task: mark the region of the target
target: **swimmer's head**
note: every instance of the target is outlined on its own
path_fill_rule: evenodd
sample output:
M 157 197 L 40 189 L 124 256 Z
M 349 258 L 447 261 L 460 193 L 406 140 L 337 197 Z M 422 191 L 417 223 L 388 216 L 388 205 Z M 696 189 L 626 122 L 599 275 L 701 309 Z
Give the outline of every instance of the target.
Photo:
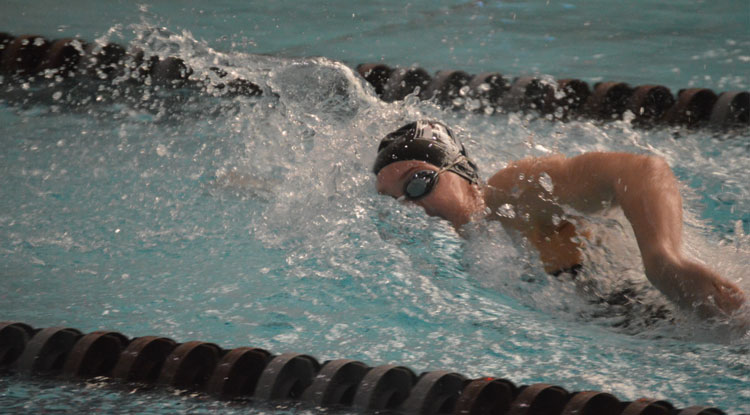
M 427 162 L 439 168 L 454 172 L 471 183 L 478 183 L 479 179 L 477 166 L 469 159 L 462 143 L 455 137 L 447 126 L 437 121 L 420 120 L 410 123 L 387 135 L 380 143 L 373 168 L 373 172 L 377 175 L 384 167 L 392 163 L 400 161 L 415 160 Z

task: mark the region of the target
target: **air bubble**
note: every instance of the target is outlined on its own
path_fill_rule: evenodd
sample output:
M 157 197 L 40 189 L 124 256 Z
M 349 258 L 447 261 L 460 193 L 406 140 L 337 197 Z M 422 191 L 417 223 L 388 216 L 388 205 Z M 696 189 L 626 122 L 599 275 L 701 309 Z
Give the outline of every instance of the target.
M 511 219 L 516 217 L 516 214 L 514 209 L 512 205 L 508 203 L 501 205 L 497 210 L 497 214 L 502 217 L 511 218 Z
M 554 188 L 551 177 L 545 172 L 543 172 L 539 177 L 538 182 L 539 180 L 539 184 L 549 193 L 552 193 Z

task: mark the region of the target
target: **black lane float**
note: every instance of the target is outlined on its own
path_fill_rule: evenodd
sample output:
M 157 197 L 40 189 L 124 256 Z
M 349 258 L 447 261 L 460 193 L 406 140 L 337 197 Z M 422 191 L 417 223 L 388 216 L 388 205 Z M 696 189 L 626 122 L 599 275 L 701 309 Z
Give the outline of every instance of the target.
M 623 82 L 599 82 L 590 87 L 586 82 L 576 79 L 554 79 L 530 76 L 510 78 L 496 72 L 492 72 L 470 75 L 462 71 L 438 71 L 433 78 L 423 68 L 393 68 L 377 62 L 357 66 L 358 73 L 369 82 L 380 97 L 387 102 L 402 100 L 411 93 L 423 100 L 432 100 L 443 108 L 490 113 L 519 111 L 536 113 L 541 116 L 553 120 L 563 121 L 582 118 L 604 121 L 622 120 L 628 110 L 632 115 L 631 123 L 639 128 L 660 125 L 678 125 L 692 128 L 701 127 L 726 128 L 750 126 L 750 91 L 730 91 L 718 93 L 706 88 L 679 89 L 676 98 L 667 87 L 658 85 L 642 85 L 633 87 Z
M 622 120 L 627 112 L 632 114 L 629 119 L 634 126 L 643 128 L 662 125 L 693 128 L 706 127 L 724 130 L 747 129 L 750 125 L 750 91 L 727 91 L 718 93 L 706 88 L 680 89 L 675 96 L 667 87 L 659 85 L 632 86 L 623 82 L 600 82 L 592 86 L 578 79 L 554 79 L 533 76 L 507 77 L 497 71 L 473 75 L 457 70 L 440 70 L 432 77 L 424 68 L 393 68 L 379 62 L 357 65 L 356 71 L 372 85 L 377 95 L 387 102 L 400 101 L 412 93 L 423 100 L 429 100 L 446 109 L 471 111 L 489 114 L 520 111 L 532 113 L 551 120 L 591 119 L 601 121 Z M 210 68 L 210 74 L 196 74 L 181 58 L 173 57 L 146 56 L 138 47 L 128 50 L 115 43 L 99 44 L 71 38 L 49 40 L 41 36 L 27 34 L 16 37 L 0 31 L 0 86 L 37 80 L 50 80 L 60 83 L 67 79 L 85 77 L 92 80 L 116 80 L 120 83 L 144 84 L 167 88 L 194 89 L 224 96 L 256 96 L 264 94 L 262 88 L 248 80 L 228 77 L 227 72 L 217 67 Z
M 453 371 L 439 370 L 417 374 L 405 366 L 389 364 L 372 367 L 360 361 L 341 359 L 320 362 L 313 356 L 297 353 L 274 354 L 261 348 L 243 347 L 226 350 L 213 343 L 200 341 L 179 342 L 160 336 L 128 337 L 116 331 L 100 330 L 85 334 L 76 329 L 63 327 L 35 328 L 20 322 L 0 322 L 0 374 L 20 373 L 63 379 L 109 378 L 112 382 L 145 384 L 198 392 L 220 399 L 236 400 L 240 404 L 250 405 L 254 402 L 293 401 L 312 407 L 342 409 L 365 413 L 383 410 L 406 414 L 433 415 L 443 414 L 470 415 L 721 415 L 726 413 L 716 407 L 700 406 L 677 408 L 668 401 L 648 398 L 622 402 L 613 394 L 600 391 L 568 391 L 564 387 L 542 383 L 520 386 L 502 377 L 485 377 L 474 379 Z
M 175 57 L 145 56 L 144 51 L 137 48 L 129 50 L 115 43 L 100 44 L 72 38 L 49 40 L 41 36 L 28 34 L 16 37 L 9 34 L 0 32 L 0 85 L 5 84 L 11 85 L 32 81 L 42 81 L 50 85 L 61 84 L 67 80 L 83 78 L 94 81 L 112 81 L 116 79 L 118 83 L 145 84 L 166 88 L 179 89 L 210 90 L 215 94 L 226 96 L 244 95 L 249 96 L 262 95 L 262 90 L 257 84 L 241 79 L 229 77 L 227 72 L 217 67 L 210 67 L 211 76 L 199 76 L 180 59 Z M 3 92 L 0 88 L 0 98 Z

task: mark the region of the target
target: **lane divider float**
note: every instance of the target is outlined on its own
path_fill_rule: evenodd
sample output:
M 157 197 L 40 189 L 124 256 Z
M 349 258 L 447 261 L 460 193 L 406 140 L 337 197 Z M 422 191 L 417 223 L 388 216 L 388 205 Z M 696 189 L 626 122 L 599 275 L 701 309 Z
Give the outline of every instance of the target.
M 635 86 L 622 82 L 599 82 L 592 86 L 578 79 L 555 79 L 530 76 L 508 77 L 498 72 L 487 72 L 474 75 L 458 70 L 441 70 L 432 75 L 421 67 L 393 68 L 381 63 L 365 63 L 357 66 L 356 71 L 372 85 L 377 95 L 387 102 L 399 101 L 412 94 L 450 110 L 465 110 L 489 114 L 522 111 L 553 120 L 592 119 L 600 121 L 622 120 L 629 113 L 631 123 L 637 127 L 648 128 L 661 125 L 694 128 L 705 127 L 726 130 L 745 129 L 750 126 L 750 91 L 727 91 L 718 93 L 706 88 L 681 88 L 675 95 L 665 86 L 651 84 Z M 15 36 L 0 32 L 0 85 L 48 79 L 58 81 L 84 76 L 94 80 L 108 80 L 176 89 L 180 88 L 193 89 L 231 96 L 258 96 L 264 93 L 256 83 L 239 78 L 229 79 L 227 72 L 217 67 L 210 68 L 211 74 L 197 75 L 181 58 L 152 56 L 147 58 L 142 50 L 135 48 L 128 50 L 115 43 L 99 44 L 71 38 L 50 40 L 38 35 Z
M 372 367 L 357 360 L 341 359 L 320 362 L 313 356 L 297 353 L 273 354 L 261 348 L 241 347 L 226 350 L 211 342 L 191 341 L 183 343 L 161 336 L 128 337 L 116 331 L 100 330 L 85 334 L 76 329 L 64 327 L 36 328 L 22 322 L 0 322 L 0 375 L 18 373 L 64 379 L 108 378 L 114 382 L 154 385 L 204 393 L 219 399 L 233 399 L 250 405 L 254 401 L 296 401 L 312 407 L 348 409 L 364 413 L 383 410 L 416 415 L 583 415 L 724 415 L 723 411 L 716 407 L 694 406 L 678 409 L 668 401 L 649 398 L 621 402 L 614 394 L 600 391 L 584 391 L 570 392 L 563 387 L 544 383 L 517 385 L 505 378 L 489 377 L 474 379 L 452 371 L 438 370 L 417 374 L 407 367 L 395 364 L 388 364 Z
M 750 91 L 729 91 L 718 94 L 707 88 L 690 88 L 678 90 L 676 98 L 667 87 L 659 85 L 642 85 L 633 87 L 623 82 L 599 82 L 590 87 L 586 82 L 576 79 L 553 79 L 530 76 L 509 78 L 500 73 L 490 72 L 473 75 L 460 71 L 437 71 L 434 77 L 421 67 L 393 68 L 381 63 L 368 63 L 357 66 L 357 72 L 372 85 L 376 93 L 386 102 L 402 100 L 408 95 L 414 94 L 423 100 L 432 100 L 443 108 L 455 110 L 466 110 L 489 113 L 522 111 L 536 113 L 546 118 L 562 121 L 579 118 L 585 118 L 603 121 L 622 120 L 627 110 L 632 114 L 632 123 L 639 127 L 649 127 L 659 125 L 680 125 L 692 128 L 702 127 L 725 128 L 750 126 Z
M 115 81 L 119 83 L 144 84 L 174 89 L 182 88 L 204 91 L 210 90 L 214 93 L 224 96 L 257 96 L 263 93 L 258 85 L 243 79 L 230 79 L 227 72 L 217 67 L 210 68 L 211 76 L 198 76 L 181 58 L 173 57 L 145 56 L 144 52 L 137 48 L 127 50 L 122 46 L 115 43 L 97 44 L 78 39 L 68 38 L 49 40 L 41 36 L 28 34 L 16 37 L 6 33 L 0 33 L 0 75 L 3 83 L 14 84 L 32 81 L 52 81 L 59 84 L 66 80 L 77 78 L 102 81 Z

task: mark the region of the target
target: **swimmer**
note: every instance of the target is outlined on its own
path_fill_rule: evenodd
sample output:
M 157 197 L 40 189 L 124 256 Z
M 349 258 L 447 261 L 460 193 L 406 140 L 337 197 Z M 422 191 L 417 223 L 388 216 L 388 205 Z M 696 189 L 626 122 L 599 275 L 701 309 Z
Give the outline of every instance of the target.
M 648 280 L 669 299 L 680 307 L 704 318 L 725 317 L 737 311 L 746 300 L 741 289 L 704 265 L 686 258 L 682 252 L 682 203 L 677 181 L 666 162 L 658 157 L 625 153 L 592 152 L 568 158 L 561 155 L 539 158 L 528 158 L 512 162 L 484 183 L 479 179 L 477 165 L 469 159 L 463 145 L 444 124 L 434 121 L 416 121 L 388 134 L 380 143 L 373 168 L 378 192 L 422 207 L 428 215 L 437 216 L 449 221 L 457 230 L 468 222 L 482 219 L 497 220 L 507 229 L 517 232 L 528 240 L 536 249 L 546 272 L 555 275 L 567 272 L 574 274 L 584 265 L 582 253 L 588 234 L 576 228 L 575 219 L 566 216 L 562 206 L 568 206 L 586 215 L 619 206 L 632 226 L 642 258 Z

